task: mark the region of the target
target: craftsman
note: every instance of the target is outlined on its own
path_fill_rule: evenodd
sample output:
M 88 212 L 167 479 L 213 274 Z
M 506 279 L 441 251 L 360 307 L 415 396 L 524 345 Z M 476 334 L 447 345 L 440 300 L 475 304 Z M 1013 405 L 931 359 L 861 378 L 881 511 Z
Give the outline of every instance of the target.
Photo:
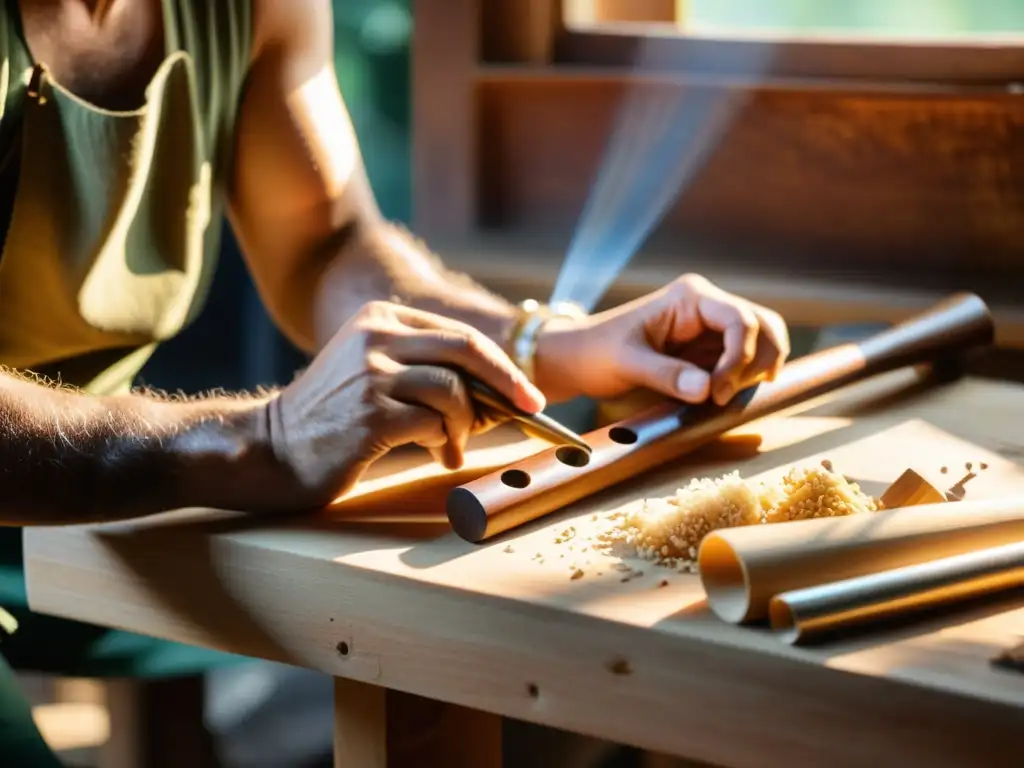
M 774 375 L 789 352 L 786 327 L 778 315 L 690 275 L 632 303 L 592 316 L 553 316 L 542 306 L 514 306 L 448 270 L 407 232 L 382 219 L 374 201 L 334 73 L 331 0 L 2 0 L 0 42 L 7 80 L 0 131 L 4 240 L 0 272 L 0 512 L 4 565 L 21 568 L 20 527 L 126 519 L 175 508 L 207 506 L 268 513 L 315 508 L 349 489 L 369 464 L 399 444 L 423 445 L 448 467 L 458 467 L 468 435 L 486 426 L 473 410 L 456 369 L 474 374 L 530 411 L 577 396 L 609 397 L 643 386 L 688 402 L 725 401 L 745 382 Z M 215 266 L 224 216 L 236 234 L 265 306 L 284 333 L 314 361 L 281 391 L 180 400 L 131 390 L 133 378 L 159 343 L 173 337 L 201 311 Z M 23 605 L 6 605 L 21 623 L 4 650 L 12 666 L 43 667 L 48 646 L 33 629 L 42 620 Z M 674 347 L 708 328 L 721 333 L 725 351 L 711 373 L 671 354 Z M 75 659 L 73 630 L 60 638 L 62 658 Z

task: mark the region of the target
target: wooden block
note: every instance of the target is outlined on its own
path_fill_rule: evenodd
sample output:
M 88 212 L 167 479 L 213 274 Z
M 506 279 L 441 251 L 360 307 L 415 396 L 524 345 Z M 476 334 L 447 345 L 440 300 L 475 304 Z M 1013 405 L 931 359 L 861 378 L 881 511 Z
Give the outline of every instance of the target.
M 907 469 L 882 495 L 880 499 L 886 509 L 892 509 L 910 506 L 946 502 L 946 495 L 938 489 L 920 474 L 912 469 Z

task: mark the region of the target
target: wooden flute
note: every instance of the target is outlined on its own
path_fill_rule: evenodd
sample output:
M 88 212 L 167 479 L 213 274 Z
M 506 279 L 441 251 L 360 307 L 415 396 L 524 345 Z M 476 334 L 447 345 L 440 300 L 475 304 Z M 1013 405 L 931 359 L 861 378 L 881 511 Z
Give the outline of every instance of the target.
M 900 368 L 950 359 L 972 348 L 992 343 L 995 329 L 989 309 L 979 296 L 963 293 L 952 296 L 924 312 L 860 342 L 843 344 L 788 362 L 775 380 L 743 390 L 726 406 L 664 403 L 637 415 L 582 436 L 591 449 L 590 453 L 571 444 L 549 449 L 451 490 L 445 512 L 457 536 L 477 544 L 687 453 L 744 424 L 801 403 L 857 381 Z

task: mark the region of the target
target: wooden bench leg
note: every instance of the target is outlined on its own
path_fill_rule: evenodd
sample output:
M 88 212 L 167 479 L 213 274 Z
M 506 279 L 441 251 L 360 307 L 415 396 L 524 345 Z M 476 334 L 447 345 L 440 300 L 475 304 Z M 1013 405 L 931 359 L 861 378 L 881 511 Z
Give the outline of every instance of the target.
M 349 680 L 335 678 L 335 703 L 334 768 L 428 768 L 434 766 L 449 768 L 500 768 L 502 760 L 502 717 Z
M 184 765 L 193 768 L 217 768 L 218 764 L 214 743 L 203 722 L 204 680 L 200 675 L 166 680 L 115 680 L 107 682 L 107 704 L 110 720 L 110 738 L 100 751 L 99 768 L 179 768 Z

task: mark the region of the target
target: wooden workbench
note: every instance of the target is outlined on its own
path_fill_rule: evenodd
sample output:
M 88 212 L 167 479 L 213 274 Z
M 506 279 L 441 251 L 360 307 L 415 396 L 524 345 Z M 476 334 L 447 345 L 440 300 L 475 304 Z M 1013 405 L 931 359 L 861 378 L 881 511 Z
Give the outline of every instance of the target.
M 923 387 L 915 374 L 905 370 L 819 401 L 804 411 L 763 421 L 677 465 L 572 507 L 539 525 L 478 547 L 457 540 L 440 521 L 443 490 L 453 479 L 408 453 L 380 465 L 350 500 L 320 518 L 258 523 L 238 515 L 200 510 L 179 512 L 132 524 L 27 531 L 26 550 L 30 603 L 38 611 L 312 668 L 337 677 L 338 766 L 396 765 L 384 759 L 399 721 L 385 717 L 389 707 L 424 710 L 426 703 L 405 693 L 453 704 L 437 731 L 448 733 L 445 766 L 497 765 L 498 714 L 720 765 L 742 767 L 830 765 L 1020 766 L 1024 761 L 1024 675 L 995 668 L 989 660 L 1024 636 L 1024 598 L 1015 596 L 814 648 L 789 648 L 762 629 L 726 626 L 708 612 L 697 577 L 653 568 L 626 583 L 601 557 L 553 541 L 570 522 L 584 530 L 596 512 L 637 496 L 673 491 L 685 478 L 739 468 L 746 477 L 822 455 L 867 484 L 889 481 L 905 467 L 950 463 L 950 479 L 965 461 L 986 461 L 990 468 L 967 486 L 969 499 L 1024 491 L 1024 469 L 1015 462 L 1024 452 L 1024 387 L 975 379 Z M 495 433 L 472 454 L 470 473 L 503 463 L 536 447 L 507 433 Z M 423 521 L 363 523 L 339 519 L 369 513 Z M 569 560 L 576 558 L 587 575 L 571 580 Z

